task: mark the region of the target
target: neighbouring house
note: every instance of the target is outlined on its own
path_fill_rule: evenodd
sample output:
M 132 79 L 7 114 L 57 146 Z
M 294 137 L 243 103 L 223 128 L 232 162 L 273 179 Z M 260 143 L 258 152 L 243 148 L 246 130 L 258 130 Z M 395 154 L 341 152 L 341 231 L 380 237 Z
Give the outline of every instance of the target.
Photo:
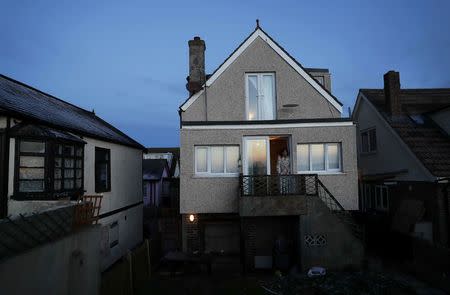
M 103 195 L 99 215 L 99 223 L 103 226 L 102 241 L 102 269 L 106 268 L 120 258 L 130 249 L 142 241 L 142 216 L 143 212 L 142 189 L 142 156 L 144 147 L 119 130 L 89 111 L 83 109 L 11 78 L 0 75 L 0 203 L 2 218 L 27 213 L 39 212 L 74 202 L 82 195 Z
M 144 154 L 143 166 L 144 188 L 144 219 L 145 233 L 150 239 L 159 241 L 160 248 L 156 249 L 157 255 L 164 254 L 170 251 L 181 249 L 180 232 L 181 225 L 179 211 L 179 148 L 147 148 Z
M 266 268 L 286 269 L 294 264 L 299 264 L 303 269 L 316 265 L 337 269 L 346 266 L 359 266 L 363 255 L 361 233 L 353 222 L 351 211 L 358 210 L 358 193 L 356 147 L 356 126 L 350 118 L 342 118 L 342 105 L 331 92 L 331 76 L 328 69 L 304 68 L 258 25 L 255 29 L 210 76 L 205 74 L 205 41 L 197 37 L 189 41 L 189 74 L 187 86 L 191 96 L 180 106 L 180 211 L 182 218 L 183 250 L 187 252 L 214 253 L 222 255 L 237 255 L 247 269 Z
M 144 202 L 144 206 L 150 206 L 157 207 L 162 206 L 163 202 L 163 180 L 169 176 L 169 169 L 168 164 L 166 159 L 143 159 L 143 170 Z
M 360 175 L 360 203 L 361 209 L 369 219 L 369 223 L 382 235 L 386 236 L 386 232 L 396 232 L 426 240 L 440 245 L 449 246 L 449 189 L 450 167 L 450 88 L 442 89 L 405 89 L 400 87 L 400 76 L 398 72 L 390 71 L 384 75 L 384 89 L 360 89 L 352 116 L 358 125 L 358 152 Z M 378 240 L 383 244 L 383 239 Z
M 157 148 L 147 148 L 143 155 L 144 159 L 166 159 L 169 167 L 169 178 L 179 178 L 179 163 L 180 149 L 177 147 L 159 147 Z

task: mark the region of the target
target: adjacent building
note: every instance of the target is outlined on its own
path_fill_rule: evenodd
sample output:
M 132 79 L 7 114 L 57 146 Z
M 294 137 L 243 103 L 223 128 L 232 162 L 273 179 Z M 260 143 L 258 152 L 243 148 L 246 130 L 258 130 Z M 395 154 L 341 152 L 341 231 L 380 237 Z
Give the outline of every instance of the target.
M 124 255 L 126 251 L 140 243 L 142 239 L 142 156 L 144 147 L 130 137 L 89 111 L 83 109 L 11 78 L 0 75 L 0 197 L 1 217 L 41 211 L 76 201 L 82 195 L 103 195 L 98 221 L 105 227 L 102 239 L 103 251 L 103 270 Z
M 147 235 L 154 241 L 153 245 L 159 245 L 157 251 L 152 251 L 156 254 L 152 259 L 160 259 L 158 256 L 163 255 L 170 251 L 181 250 L 181 222 L 179 212 L 179 148 L 173 147 L 159 147 L 157 148 L 147 148 L 144 154 L 143 167 L 144 189 L 144 234 Z
M 384 75 L 384 89 L 360 89 L 352 116 L 358 125 L 358 157 L 360 173 L 361 210 L 373 218 L 372 223 L 382 232 L 393 231 L 420 238 L 443 245 L 448 245 L 449 223 L 450 131 L 450 89 L 405 89 L 400 87 L 400 76 L 398 72 L 390 71 Z
M 342 117 L 342 104 L 331 92 L 331 76 L 328 69 L 305 68 L 258 26 L 210 76 L 205 73 L 205 41 L 197 37 L 189 41 L 189 74 L 187 87 L 191 96 L 180 106 L 180 211 L 182 215 L 183 250 L 189 252 L 202 252 L 239 255 L 246 268 L 286 268 L 297 262 L 304 268 L 315 265 L 337 268 L 350 265 L 359 265 L 364 250 L 349 212 L 358 209 L 358 193 L 356 151 L 356 126 L 351 119 Z

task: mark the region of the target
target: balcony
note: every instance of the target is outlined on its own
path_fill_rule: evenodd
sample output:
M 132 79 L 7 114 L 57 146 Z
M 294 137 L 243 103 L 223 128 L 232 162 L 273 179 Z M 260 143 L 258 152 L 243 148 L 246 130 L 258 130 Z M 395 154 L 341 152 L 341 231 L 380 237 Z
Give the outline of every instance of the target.
M 316 196 L 318 193 L 318 179 L 316 174 L 295 174 L 291 175 L 254 175 L 248 176 L 240 175 L 240 187 L 239 210 L 241 216 L 253 217 L 256 216 L 282 216 L 306 214 L 307 208 L 306 196 Z

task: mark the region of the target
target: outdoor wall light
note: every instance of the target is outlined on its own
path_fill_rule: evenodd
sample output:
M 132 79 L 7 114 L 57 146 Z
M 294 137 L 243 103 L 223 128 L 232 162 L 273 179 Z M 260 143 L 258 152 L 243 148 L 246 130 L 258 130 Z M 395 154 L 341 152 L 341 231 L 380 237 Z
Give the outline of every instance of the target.
M 189 217 L 189 221 L 192 222 L 194 222 L 195 218 L 195 217 L 192 213 Z

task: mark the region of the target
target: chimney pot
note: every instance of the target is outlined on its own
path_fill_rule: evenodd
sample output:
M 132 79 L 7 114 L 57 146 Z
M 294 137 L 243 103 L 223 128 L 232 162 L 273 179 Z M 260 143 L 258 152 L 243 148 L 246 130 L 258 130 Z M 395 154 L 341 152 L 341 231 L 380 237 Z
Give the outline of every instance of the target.
M 205 43 L 199 36 L 195 36 L 193 39 L 188 41 L 189 49 L 189 74 L 187 88 L 191 95 L 201 90 L 202 86 L 205 82 L 205 52 L 206 48 Z
M 390 114 L 394 116 L 402 114 L 402 107 L 400 97 L 400 79 L 399 72 L 393 71 L 391 70 L 384 75 L 384 85 L 385 105 L 387 110 Z

